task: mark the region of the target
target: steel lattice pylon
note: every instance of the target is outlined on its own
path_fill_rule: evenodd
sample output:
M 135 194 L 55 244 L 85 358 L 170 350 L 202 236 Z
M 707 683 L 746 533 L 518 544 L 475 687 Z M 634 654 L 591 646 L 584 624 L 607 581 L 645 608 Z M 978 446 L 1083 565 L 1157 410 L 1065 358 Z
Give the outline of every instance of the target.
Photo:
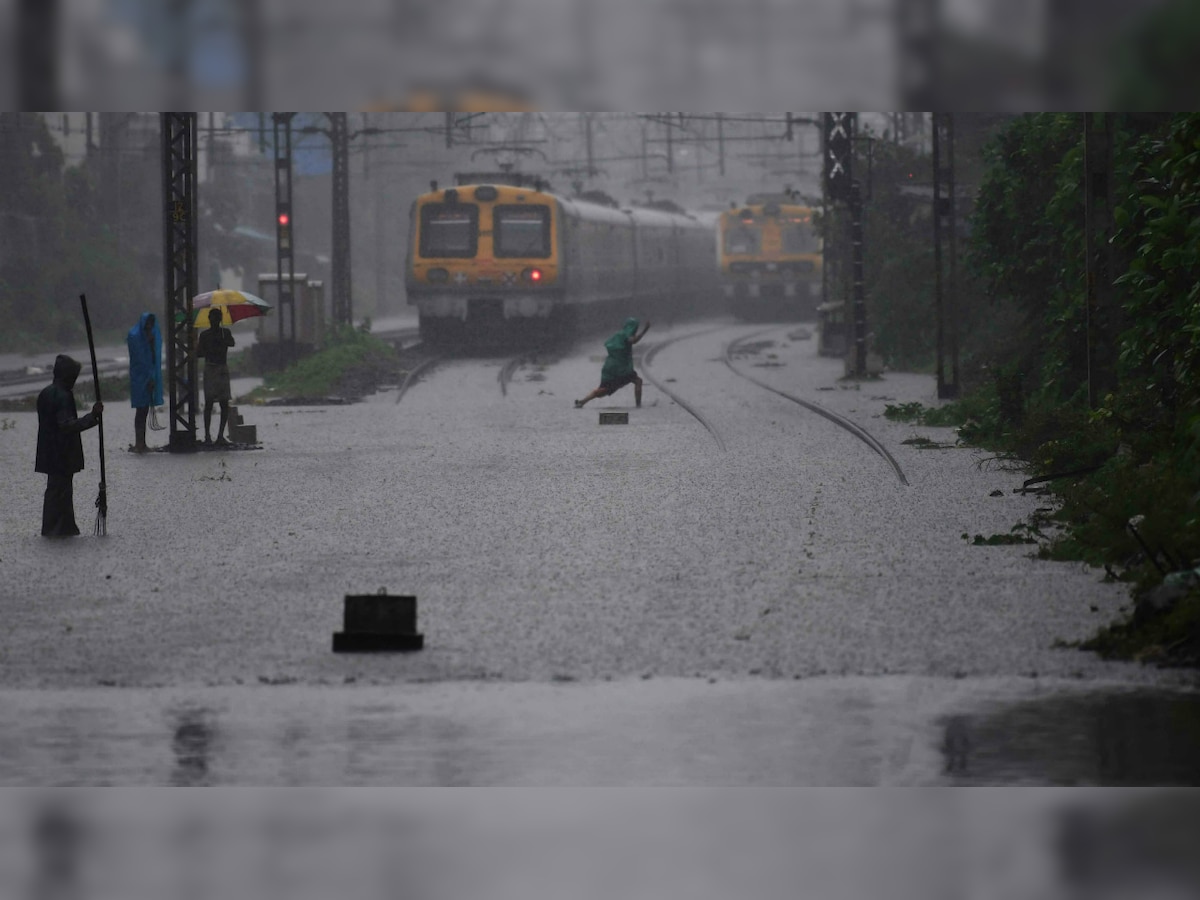
M 164 210 L 163 219 L 165 282 L 165 310 L 163 330 L 170 333 L 167 349 L 167 382 L 170 420 L 169 449 L 173 452 L 196 450 L 196 360 L 193 352 L 194 334 L 192 298 L 197 294 L 197 146 L 196 135 L 197 113 L 161 113 L 161 136 Z
M 332 318 L 336 325 L 352 325 L 351 269 L 350 260 L 349 166 L 347 116 L 346 112 L 333 112 L 328 114 L 331 125 L 330 135 L 332 147 L 332 255 L 331 266 L 332 294 Z

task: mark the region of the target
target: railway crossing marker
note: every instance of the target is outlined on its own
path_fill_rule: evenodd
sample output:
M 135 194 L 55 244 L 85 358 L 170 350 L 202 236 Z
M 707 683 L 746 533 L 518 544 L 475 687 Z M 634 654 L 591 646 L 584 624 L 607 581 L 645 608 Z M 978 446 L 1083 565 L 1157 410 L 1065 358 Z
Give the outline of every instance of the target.
M 628 424 L 629 412 L 599 412 L 599 425 L 618 424 Z
M 380 652 L 421 650 L 424 644 L 423 634 L 416 632 L 416 596 L 407 595 L 389 596 L 383 588 L 375 595 L 346 595 L 344 599 L 344 630 L 333 634 L 332 652 Z

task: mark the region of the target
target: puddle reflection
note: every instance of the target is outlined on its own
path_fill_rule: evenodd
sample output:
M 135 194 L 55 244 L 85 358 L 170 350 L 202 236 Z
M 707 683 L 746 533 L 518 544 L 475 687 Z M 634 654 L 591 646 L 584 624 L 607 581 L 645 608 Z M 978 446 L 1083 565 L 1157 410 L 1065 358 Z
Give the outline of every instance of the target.
M 1155 785 L 1200 786 L 1200 695 L 1150 691 L 1129 691 L 1056 696 L 1014 703 L 986 713 L 953 716 L 943 720 L 942 752 L 945 774 L 960 784 L 1021 784 L 1135 786 Z
M 175 765 L 171 774 L 171 784 L 175 786 L 203 786 L 211 784 L 210 761 L 215 733 L 215 726 L 212 720 L 212 715 L 208 710 L 191 708 L 177 712 L 171 745 L 175 755 Z

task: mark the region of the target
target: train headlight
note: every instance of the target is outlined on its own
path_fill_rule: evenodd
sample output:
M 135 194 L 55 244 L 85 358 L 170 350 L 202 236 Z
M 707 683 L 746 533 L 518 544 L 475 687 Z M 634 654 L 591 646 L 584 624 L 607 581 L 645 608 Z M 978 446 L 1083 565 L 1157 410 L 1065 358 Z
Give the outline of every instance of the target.
M 536 267 L 528 267 L 522 271 L 522 278 L 527 281 L 534 283 L 538 283 L 543 279 L 544 275 L 543 271 Z
M 490 202 L 496 200 L 498 196 L 498 191 L 494 186 L 488 185 L 484 185 L 475 189 L 474 194 L 475 201 L 484 202 Z
M 449 273 L 447 269 L 439 267 L 435 267 L 428 270 L 426 274 L 427 281 L 431 283 L 445 283 L 449 277 Z

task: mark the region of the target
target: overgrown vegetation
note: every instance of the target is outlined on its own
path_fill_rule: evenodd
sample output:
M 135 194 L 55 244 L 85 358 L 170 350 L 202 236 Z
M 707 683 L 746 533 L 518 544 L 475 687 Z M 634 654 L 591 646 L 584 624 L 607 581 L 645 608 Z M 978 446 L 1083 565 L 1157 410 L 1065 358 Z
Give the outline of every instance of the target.
M 324 348 L 281 371 L 267 374 L 262 387 L 255 389 L 248 397 L 253 402 L 262 402 L 270 398 L 287 398 L 295 400 L 313 400 L 337 396 L 348 399 L 356 399 L 375 389 L 380 382 L 398 380 L 400 365 L 399 358 L 391 345 L 369 333 L 369 321 L 362 329 L 342 326 L 329 338 Z
M 1062 502 L 1054 517 L 1061 528 L 1039 551 L 1046 558 L 1087 561 L 1130 583 L 1138 612 L 1131 620 L 1110 627 L 1084 646 L 1111 655 L 1171 662 L 1195 658 L 1200 639 L 1200 590 L 1178 591 L 1172 602 L 1150 606 L 1149 600 L 1171 570 L 1191 568 L 1200 560 L 1200 115 L 1120 115 L 1114 122 L 1114 296 L 1108 304 L 1088 308 L 1084 246 L 1083 119 L 1079 114 L 1037 114 L 1014 119 L 989 146 L 965 262 L 993 319 L 992 327 L 964 333 L 964 398 L 931 411 L 913 403 L 886 408 L 888 419 L 957 427 L 961 439 L 1022 460 Z M 1003 321 L 1006 331 L 998 341 L 994 323 Z
M 125 234 L 111 222 L 97 186 L 97 169 L 84 165 L 65 168 L 63 153 L 49 133 L 45 120 L 35 113 L 4 113 L 5 127 L 0 130 L 0 151 L 6 161 L 0 180 L 0 238 L 7 252 L 0 252 L 0 315 L 7 326 L 0 331 L 0 351 L 41 350 L 82 341 L 85 333 L 78 296 L 86 292 L 97 338 L 119 340 L 157 294 L 137 249 L 131 246 L 130 235 L 144 230 L 130 227 Z

